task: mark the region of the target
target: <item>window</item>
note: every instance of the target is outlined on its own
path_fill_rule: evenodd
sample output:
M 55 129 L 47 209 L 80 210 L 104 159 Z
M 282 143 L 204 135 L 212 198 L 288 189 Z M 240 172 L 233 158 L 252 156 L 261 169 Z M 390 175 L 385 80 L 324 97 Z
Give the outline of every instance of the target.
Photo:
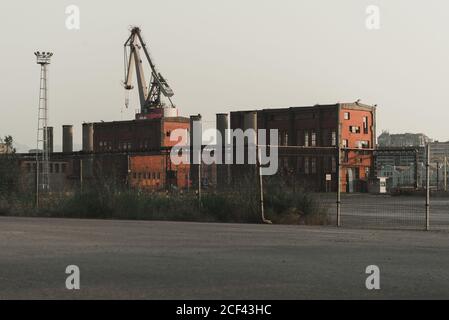
M 342 144 L 343 148 L 347 148 L 348 146 L 348 140 L 347 139 L 343 139 L 342 142 Z
M 311 145 L 312 147 L 316 146 L 316 132 L 314 131 L 312 131 L 311 136 Z
M 336 164 L 336 158 L 334 155 L 331 159 L 331 169 L 332 173 L 335 173 L 336 171 L 337 162 Z
M 344 151 L 343 154 L 344 162 L 347 163 L 349 162 L 349 153 L 348 151 Z
M 304 159 L 304 172 L 305 174 L 309 174 L 309 159 L 310 158 L 306 157 Z
M 160 179 L 160 172 L 158 172 L 157 175 L 157 179 Z
M 278 141 L 278 145 L 281 146 L 287 146 L 288 144 L 288 132 L 286 131 L 280 131 L 279 134 Z
M 360 133 L 360 127 L 358 126 L 349 126 L 349 131 L 352 133 Z
M 316 165 L 316 158 L 312 158 L 311 161 L 311 172 L 312 174 L 316 174 L 317 170 Z
M 55 164 L 55 173 L 59 173 L 59 164 L 57 164 L 59 163 Z
M 61 172 L 64 173 L 66 172 L 66 164 L 61 164 Z
M 365 116 L 363 118 L 363 132 L 364 134 L 368 134 L 368 118 L 369 117 Z
M 304 146 L 308 147 L 309 145 L 309 133 L 310 132 L 306 131 L 304 133 Z
M 336 132 L 334 131 L 332 131 L 331 136 L 331 146 L 336 146 Z
M 357 144 L 358 148 L 363 149 L 361 148 L 365 149 L 369 148 L 369 141 L 361 140 L 363 141 L 357 141 Z
M 344 112 L 344 119 L 346 120 L 350 120 L 350 113 L 348 112 Z
M 54 164 L 50 163 L 49 168 L 49 172 L 52 173 L 53 173 L 53 165 Z

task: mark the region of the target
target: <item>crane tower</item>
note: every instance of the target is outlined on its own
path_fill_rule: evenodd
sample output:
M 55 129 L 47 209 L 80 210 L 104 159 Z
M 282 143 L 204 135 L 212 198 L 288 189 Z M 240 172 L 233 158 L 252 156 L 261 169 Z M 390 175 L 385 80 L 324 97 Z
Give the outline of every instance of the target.
M 131 27 L 131 34 L 126 41 L 124 45 L 124 53 L 125 71 L 123 84 L 126 91 L 133 90 L 132 80 L 134 69 L 136 73 L 138 90 L 139 94 L 140 108 L 139 113 L 135 116 L 139 119 L 163 117 L 164 116 L 177 116 L 177 110 L 173 104 L 171 98 L 175 94 L 165 79 L 157 69 L 149 53 L 145 43 L 141 35 L 141 30 L 137 27 Z M 151 74 L 148 87 L 147 85 L 144 71 L 142 58 L 140 54 L 142 50 L 151 70 Z M 162 94 L 168 99 L 170 104 L 168 107 L 161 99 Z M 128 108 L 128 98 L 126 98 L 125 104 Z

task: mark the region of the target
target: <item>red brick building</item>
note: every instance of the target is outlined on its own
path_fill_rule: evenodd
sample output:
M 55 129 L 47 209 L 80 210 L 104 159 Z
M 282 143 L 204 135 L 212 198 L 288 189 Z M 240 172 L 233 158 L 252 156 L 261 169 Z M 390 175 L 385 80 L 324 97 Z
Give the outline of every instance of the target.
M 189 130 L 190 126 L 189 118 L 181 117 L 161 117 L 163 118 L 144 119 L 125 121 L 103 122 L 93 124 L 93 154 L 102 153 L 122 153 L 126 154 L 127 162 L 127 171 L 126 178 L 130 187 L 151 190 L 160 190 L 170 188 L 186 188 L 188 184 L 188 165 L 175 165 L 171 163 L 169 156 L 170 147 L 176 144 L 176 141 L 170 141 L 171 132 L 176 129 L 180 129 Z
M 257 110 L 257 129 L 267 129 L 267 144 L 279 145 L 279 167 L 278 174 L 287 177 L 293 183 L 301 185 L 309 190 L 322 191 L 335 191 L 337 186 L 338 144 L 341 148 L 340 168 L 341 188 L 342 192 L 361 192 L 366 191 L 368 178 L 373 168 L 373 149 L 375 145 L 375 132 L 376 108 L 359 102 L 353 103 L 341 103 L 326 105 L 318 105 L 307 107 L 296 107 L 277 109 L 269 109 Z M 230 129 L 244 128 L 244 120 L 246 111 L 231 112 Z M 279 133 L 279 142 L 269 142 L 268 129 L 277 129 Z M 233 177 L 240 176 L 239 166 L 233 165 Z M 325 179 L 330 177 L 330 182 Z
M 93 152 L 106 152 L 129 151 L 141 151 L 158 150 L 163 147 L 173 146 L 176 142 L 170 140 L 170 135 L 173 130 L 178 129 L 190 129 L 189 118 L 181 117 L 172 117 L 170 118 L 164 118 L 148 119 L 125 121 L 101 122 L 93 124 Z

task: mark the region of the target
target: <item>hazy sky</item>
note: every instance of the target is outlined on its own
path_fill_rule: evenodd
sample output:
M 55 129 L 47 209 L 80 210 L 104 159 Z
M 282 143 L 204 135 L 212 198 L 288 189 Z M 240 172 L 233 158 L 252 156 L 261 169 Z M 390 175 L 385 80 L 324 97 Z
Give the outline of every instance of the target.
M 156 64 L 175 92 L 174 100 L 182 115 L 201 113 L 211 126 L 216 113 L 242 109 L 296 106 L 354 101 L 359 98 L 366 104 L 378 104 L 377 130 L 387 129 L 391 132 L 423 132 L 436 139 L 449 140 L 448 117 L 449 35 L 449 2 L 445 0 L 416 1 L 406 0 L 326 0 L 250 0 L 79 1 L 24 1 L 0 1 L 1 68 L 0 89 L 1 96 L 0 135 L 12 134 L 19 143 L 34 147 L 36 138 L 39 71 L 33 52 L 50 50 L 54 52 L 50 73 L 50 124 L 55 127 L 54 145 L 61 145 L 61 125 L 74 124 L 76 145 L 81 142 L 81 122 L 132 119 L 138 106 L 137 90 L 131 92 L 131 107 L 121 113 L 124 104 L 123 73 L 123 44 L 129 34 L 129 25 L 139 25 Z M 72 4 L 80 7 L 80 31 L 70 31 L 65 27 L 65 7 Z M 365 25 L 367 5 L 377 5 L 380 9 L 380 30 L 368 30 Z

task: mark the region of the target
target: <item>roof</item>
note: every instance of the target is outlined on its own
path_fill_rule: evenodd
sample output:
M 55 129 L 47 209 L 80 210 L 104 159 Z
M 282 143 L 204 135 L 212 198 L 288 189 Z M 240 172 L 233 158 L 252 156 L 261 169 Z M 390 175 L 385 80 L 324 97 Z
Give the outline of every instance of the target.
M 317 108 L 321 109 L 322 108 L 326 109 L 327 108 L 332 108 L 336 107 L 340 105 L 342 108 L 346 109 L 361 110 L 372 111 L 376 109 L 376 105 L 370 106 L 372 105 L 365 104 L 358 102 L 352 102 L 340 103 L 338 102 L 334 104 L 318 104 L 311 106 L 296 106 L 280 108 L 269 108 L 257 109 L 243 110 L 231 111 L 231 113 L 248 112 L 254 111 L 263 112 L 276 112 L 299 111 L 304 111 L 308 109 L 312 110 Z

